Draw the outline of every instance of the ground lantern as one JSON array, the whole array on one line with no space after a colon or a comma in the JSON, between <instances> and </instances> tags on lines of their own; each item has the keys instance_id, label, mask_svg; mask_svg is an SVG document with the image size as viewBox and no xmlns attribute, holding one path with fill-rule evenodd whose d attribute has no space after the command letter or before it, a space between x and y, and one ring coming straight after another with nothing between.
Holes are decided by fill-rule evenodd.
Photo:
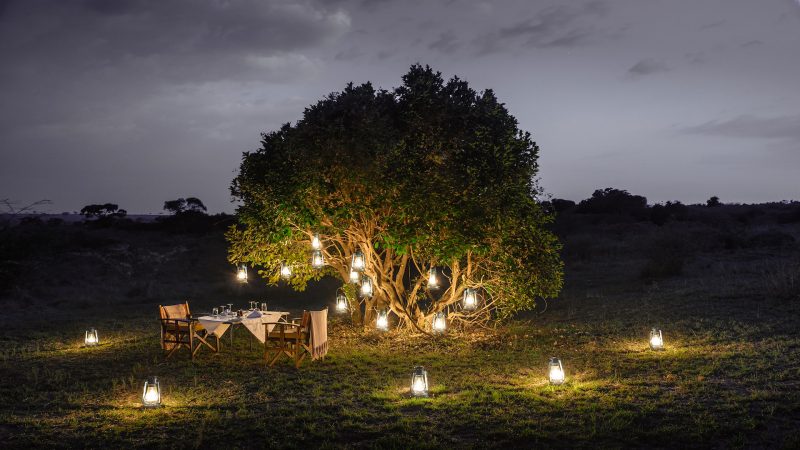
<instances>
[{"instance_id":1,"label":"ground lantern","mask_svg":"<svg viewBox=\"0 0 800 450\"><path fill-rule=\"evenodd\" d=\"M144 385L142 397L143 406L148 407L158 407L161 403L161 399L160 384L157 377L154 377L144 382Z\"/></svg>"},{"instance_id":2,"label":"ground lantern","mask_svg":"<svg viewBox=\"0 0 800 450\"><path fill-rule=\"evenodd\" d=\"M95 328L91 328L85 331L85 338L84 342L85 346L95 346L99 344L99 338L97 330Z\"/></svg>"},{"instance_id":3,"label":"ground lantern","mask_svg":"<svg viewBox=\"0 0 800 450\"><path fill-rule=\"evenodd\" d=\"M563 384L565 380L565 376L562 364L559 358L551 357L549 361L549 379L550 383L554 385L558 385Z\"/></svg>"},{"instance_id":4,"label":"ground lantern","mask_svg":"<svg viewBox=\"0 0 800 450\"><path fill-rule=\"evenodd\" d=\"M416 366L413 371L411 379L411 394L416 397L428 397L428 382L427 371L421 366Z\"/></svg>"},{"instance_id":5,"label":"ground lantern","mask_svg":"<svg viewBox=\"0 0 800 450\"><path fill-rule=\"evenodd\" d=\"M663 338L661 330L653 328L650 333L649 343L652 350L663 350Z\"/></svg>"}]
</instances>

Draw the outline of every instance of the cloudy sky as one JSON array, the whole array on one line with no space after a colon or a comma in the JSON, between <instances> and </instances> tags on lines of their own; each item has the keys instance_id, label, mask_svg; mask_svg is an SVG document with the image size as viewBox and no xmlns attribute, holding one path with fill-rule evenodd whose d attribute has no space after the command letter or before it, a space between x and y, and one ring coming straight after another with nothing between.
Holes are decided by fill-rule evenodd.
<instances>
[{"instance_id":1,"label":"cloudy sky","mask_svg":"<svg viewBox=\"0 0 800 450\"><path fill-rule=\"evenodd\" d=\"M480 90L491 87L541 146L541 186L552 196L580 200L597 188L616 187L646 196L650 202L673 200L700 202L715 194L724 201L749 202L800 198L800 5L796 0L523 0L515 1L311 0L0 0L0 196L23 203L45 198L53 201L51 212L78 210L87 203L114 202L131 212L159 212L164 200L185 196L199 196L213 212L234 210L227 190L243 151L256 148L260 133L299 118L305 106L352 81L393 88L412 63L429 64L447 77L458 75Z\"/></svg>"}]
</instances>

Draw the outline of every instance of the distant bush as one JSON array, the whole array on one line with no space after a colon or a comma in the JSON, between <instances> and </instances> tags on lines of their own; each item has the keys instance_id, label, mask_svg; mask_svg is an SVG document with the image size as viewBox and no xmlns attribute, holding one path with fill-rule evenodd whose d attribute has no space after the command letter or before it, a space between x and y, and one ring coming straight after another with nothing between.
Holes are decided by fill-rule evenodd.
<instances>
[{"instance_id":1,"label":"distant bush","mask_svg":"<svg viewBox=\"0 0 800 450\"><path fill-rule=\"evenodd\" d=\"M707 200L706 205L708 207L718 207L723 205L720 201L719 197L715 196L712 196Z\"/></svg>"},{"instance_id":2,"label":"distant bush","mask_svg":"<svg viewBox=\"0 0 800 450\"><path fill-rule=\"evenodd\" d=\"M670 220L686 220L688 216L688 207L677 201L673 202L667 201L664 205L656 204L649 208L649 217L652 222L657 225L662 226Z\"/></svg>"},{"instance_id":3,"label":"distant bush","mask_svg":"<svg viewBox=\"0 0 800 450\"><path fill-rule=\"evenodd\" d=\"M567 211L575 207L576 203L570 200L564 199L553 198L552 200L543 202L542 203L543 208L547 211L553 213L559 213Z\"/></svg>"},{"instance_id":4,"label":"distant bush","mask_svg":"<svg viewBox=\"0 0 800 450\"><path fill-rule=\"evenodd\" d=\"M629 215L637 217L644 216L647 208L647 200L645 197L631 194L626 191L612 188L601 189L594 191L591 198L583 200L577 205L577 212L591 214L606 214Z\"/></svg>"}]
</instances>

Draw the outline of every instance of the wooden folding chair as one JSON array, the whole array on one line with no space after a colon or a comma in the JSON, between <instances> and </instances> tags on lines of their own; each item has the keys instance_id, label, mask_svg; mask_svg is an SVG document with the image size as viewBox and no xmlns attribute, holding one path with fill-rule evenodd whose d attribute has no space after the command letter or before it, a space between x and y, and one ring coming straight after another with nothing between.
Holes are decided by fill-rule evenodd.
<instances>
[{"instance_id":1,"label":"wooden folding chair","mask_svg":"<svg viewBox=\"0 0 800 450\"><path fill-rule=\"evenodd\" d=\"M276 322L264 323L267 327L274 326L271 332L267 333L265 339L265 359L271 367L281 356L285 355L294 362L295 367L299 368L306 356L312 356L311 341L311 315L308 311L304 311L301 319L293 319L292 323L284 322Z\"/></svg>"},{"instance_id":2,"label":"wooden folding chair","mask_svg":"<svg viewBox=\"0 0 800 450\"><path fill-rule=\"evenodd\" d=\"M159 305L161 328L161 341L162 349L166 351L166 358L170 357L180 348L187 348L190 352L192 360L203 344L207 346L213 351L217 353L219 346L219 339L217 336L217 346L215 347L207 341L208 333L197 321L191 317L188 302L181 304L163 306ZM201 336L200 331L206 332Z\"/></svg>"}]
</instances>

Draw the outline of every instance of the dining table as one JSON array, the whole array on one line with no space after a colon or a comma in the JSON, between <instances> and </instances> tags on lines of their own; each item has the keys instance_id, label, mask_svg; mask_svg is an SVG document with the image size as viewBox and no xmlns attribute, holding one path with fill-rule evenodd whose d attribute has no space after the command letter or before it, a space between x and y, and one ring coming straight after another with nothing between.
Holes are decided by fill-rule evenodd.
<instances>
[{"instance_id":1,"label":"dining table","mask_svg":"<svg viewBox=\"0 0 800 450\"><path fill-rule=\"evenodd\" d=\"M262 343L264 343L267 335L275 327L274 322L285 322L290 313L282 311L263 311L255 310L243 311L241 316L235 313L231 314L221 314L215 315L211 314L199 316L196 319L208 333L220 339L229 330L230 345L233 349L234 328L240 325L244 326L252 335Z\"/></svg>"}]
</instances>

